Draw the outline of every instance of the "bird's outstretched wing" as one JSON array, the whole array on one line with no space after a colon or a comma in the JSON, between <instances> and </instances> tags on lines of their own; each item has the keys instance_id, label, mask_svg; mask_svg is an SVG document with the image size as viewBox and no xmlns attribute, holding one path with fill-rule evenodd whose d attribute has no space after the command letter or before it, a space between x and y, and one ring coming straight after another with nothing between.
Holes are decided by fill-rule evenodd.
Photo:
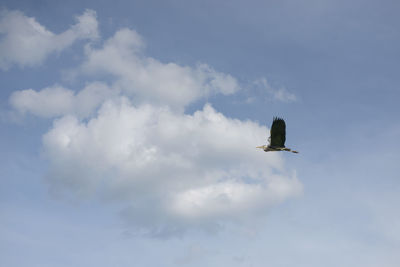
<instances>
[{"instance_id":1,"label":"bird's outstretched wing","mask_svg":"<svg viewBox=\"0 0 400 267\"><path fill-rule=\"evenodd\" d=\"M270 132L270 145L273 147L285 147L286 133L286 126L284 120L280 118L276 117L273 120L273 121Z\"/></svg>"}]
</instances>

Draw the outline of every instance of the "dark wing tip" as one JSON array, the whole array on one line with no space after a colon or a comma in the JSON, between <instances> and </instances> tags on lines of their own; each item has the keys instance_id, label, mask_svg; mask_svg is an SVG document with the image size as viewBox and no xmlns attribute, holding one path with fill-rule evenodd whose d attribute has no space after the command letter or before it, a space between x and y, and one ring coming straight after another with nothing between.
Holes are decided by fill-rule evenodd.
<instances>
[{"instance_id":1,"label":"dark wing tip","mask_svg":"<svg viewBox=\"0 0 400 267\"><path fill-rule=\"evenodd\" d=\"M283 125L281 124L285 125L285 123L284 119L283 119L279 117L275 117L274 116L272 125L276 124L277 126L278 124Z\"/></svg>"},{"instance_id":2,"label":"dark wing tip","mask_svg":"<svg viewBox=\"0 0 400 267\"><path fill-rule=\"evenodd\" d=\"M273 122L278 121L283 121L284 123L284 119L283 119L279 117L273 117Z\"/></svg>"}]
</instances>

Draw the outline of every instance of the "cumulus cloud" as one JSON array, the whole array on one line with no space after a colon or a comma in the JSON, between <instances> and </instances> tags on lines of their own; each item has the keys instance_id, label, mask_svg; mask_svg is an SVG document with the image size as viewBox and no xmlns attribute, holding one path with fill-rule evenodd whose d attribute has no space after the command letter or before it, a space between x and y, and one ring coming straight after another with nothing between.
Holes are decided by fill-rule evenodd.
<instances>
[{"instance_id":1,"label":"cumulus cloud","mask_svg":"<svg viewBox=\"0 0 400 267\"><path fill-rule=\"evenodd\" d=\"M255 149L255 144L263 143L267 129L253 122L230 119L219 113L209 105L191 115L175 113L167 107L156 107L152 105L133 106L127 99L122 98L118 101L107 101L98 112L97 116L84 123L72 116L66 116L55 121L53 128L43 137L44 151L52 166L49 180L55 193L67 189L81 196L92 196L98 194L107 199L125 199L129 204L125 214L134 225L141 229L158 234L185 229L192 226L205 226L223 221L237 221L243 216L255 214L274 204L301 193L302 186L295 176L288 174L283 167L283 162L279 154L265 154Z\"/></svg>"},{"instance_id":2,"label":"cumulus cloud","mask_svg":"<svg viewBox=\"0 0 400 267\"><path fill-rule=\"evenodd\" d=\"M34 66L43 62L47 56L54 52L58 52L70 46L76 41L80 39L94 39L98 37L98 25L95 12L91 10L87 10L81 15L76 17L76 24L72 25L69 29L59 34L56 34L48 30L42 25L35 20L35 18L25 16L21 11L3 11L0 15L0 33L2 36L0 40L0 68L6 70L15 64L22 67L27 66Z\"/></svg>"},{"instance_id":3,"label":"cumulus cloud","mask_svg":"<svg viewBox=\"0 0 400 267\"><path fill-rule=\"evenodd\" d=\"M268 130L257 123L249 120L245 121L229 118L218 112L209 104L191 114L185 113L185 107L197 100L215 94L230 95L240 90L237 80L229 74L218 72L206 64L199 64L194 67L182 66L172 62L165 63L144 54L145 43L142 37L132 29L122 29L98 48L86 44L83 62L72 74L96 78L79 91L56 85L39 90L28 89L14 92L9 100L13 110L21 114L29 113L40 117L53 119L53 126L43 137L43 152L50 164L47 180L53 193L57 194L66 193L85 198L99 198L105 201L118 201L126 207L121 213L126 220L136 227L137 231L159 236L180 233L189 228L217 229L227 222L236 222L248 217L259 217L267 208L302 192L302 185L294 174L286 171L281 154L257 151L255 146L265 143ZM24 65L35 64L56 48L54 40L65 39L70 41L56 41L66 44L77 38L95 38L97 34L97 24L94 11L86 11L79 19L78 23L66 32L58 35L49 32L32 18L28 18L17 12L6 14L22 25L7 35L1 44L6 46L22 28L34 32L33 39L43 41L46 48L39 59L12 62ZM293 96L272 91L277 98L289 99ZM0 62L10 64L10 60L3 55Z\"/></svg>"},{"instance_id":4,"label":"cumulus cloud","mask_svg":"<svg viewBox=\"0 0 400 267\"><path fill-rule=\"evenodd\" d=\"M68 114L72 114L81 118L89 116L101 103L107 99L111 98L117 94L116 90L113 90L103 83L98 82L94 82L89 84L77 94L73 91L57 85L37 91L29 89L13 92L9 100L12 107L20 114L30 113L37 116L47 118L57 117Z\"/></svg>"},{"instance_id":5,"label":"cumulus cloud","mask_svg":"<svg viewBox=\"0 0 400 267\"><path fill-rule=\"evenodd\" d=\"M97 49L87 46L86 51L87 58L77 73L96 74L112 74L116 79L116 86L120 87L127 95L134 96L135 103L150 102L154 104L166 104L175 109L183 109L183 107L202 97L219 93L226 95L235 93L239 88L237 80L229 74L218 72L206 64L199 64L195 67L183 66L173 63L163 63L153 58L146 56L144 52L145 43L142 37L135 31L128 29L123 29L116 32L114 36L106 41L103 47Z\"/></svg>"}]
</instances>

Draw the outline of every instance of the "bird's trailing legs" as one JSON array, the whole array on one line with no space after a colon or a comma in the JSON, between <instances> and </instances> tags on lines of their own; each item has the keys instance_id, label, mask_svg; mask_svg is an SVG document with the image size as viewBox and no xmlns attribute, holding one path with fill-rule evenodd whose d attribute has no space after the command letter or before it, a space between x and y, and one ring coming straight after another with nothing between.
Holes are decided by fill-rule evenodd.
<instances>
[{"instance_id":1,"label":"bird's trailing legs","mask_svg":"<svg viewBox=\"0 0 400 267\"><path fill-rule=\"evenodd\" d=\"M273 151L286 151L294 153L300 153L297 151L289 149L291 148L281 147L273 147L264 145L262 146L255 147L258 148L262 149L266 152Z\"/></svg>"},{"instance_id":2,"label":"bird's trailing legs","mask_svg":"<svg viewBox=\"0 0 400 267\"><path fill-rule=\"evenodd\" d=\"M282 150L294 153L300 153L298 151L292 150L289 148L282 148Z\"/></svg>"}]
</instances>

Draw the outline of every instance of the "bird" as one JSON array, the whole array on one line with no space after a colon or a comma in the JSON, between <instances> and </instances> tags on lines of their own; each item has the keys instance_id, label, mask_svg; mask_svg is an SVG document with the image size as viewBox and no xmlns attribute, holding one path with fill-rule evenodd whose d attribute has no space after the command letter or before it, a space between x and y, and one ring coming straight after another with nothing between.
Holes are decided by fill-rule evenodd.
<instances>
[{"instance_id":1,"label":"bird","mask_svg":"<svg viewBox=\"0 0 400 267\"><path fill-rule=\"evenodd\" d=\"M270 137L268 138L269 144L269 145L258 146L255 148L259 148L262 149L266 152L273 151L286 151L294 153L298 153L300 152L285 147L286 135L286 126L285 122L282 118L276 117L274 117L270 132Z\"/></svg>"}]
</instances>

